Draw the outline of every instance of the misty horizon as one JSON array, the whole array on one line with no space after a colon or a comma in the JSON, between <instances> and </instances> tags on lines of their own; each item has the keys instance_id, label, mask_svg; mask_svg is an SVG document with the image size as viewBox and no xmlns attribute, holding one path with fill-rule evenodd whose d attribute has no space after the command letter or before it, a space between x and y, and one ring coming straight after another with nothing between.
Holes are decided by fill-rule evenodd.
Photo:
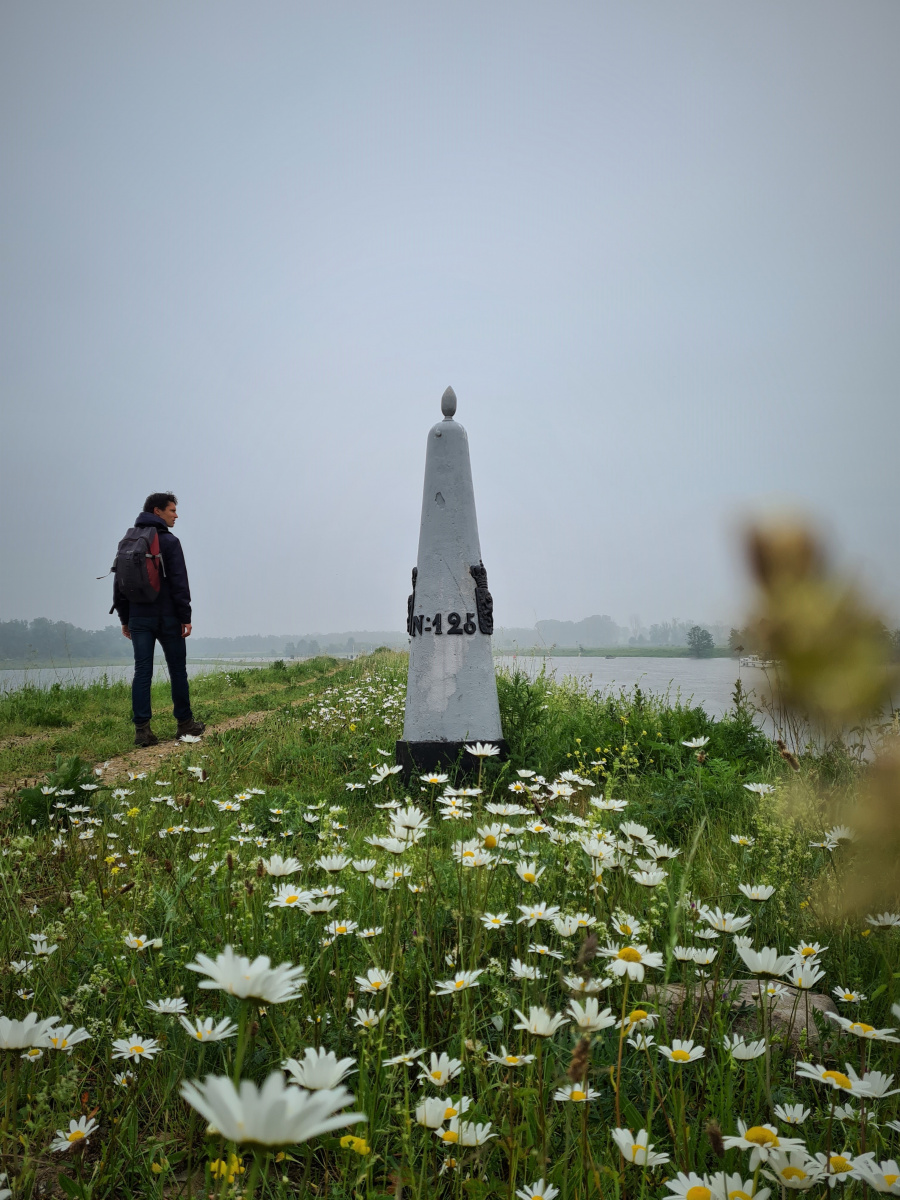
<instances>
[{"instance_id":1,"label":"misty horizon","mask_svg":"<svg viewBox=\"0 0 900 1200\"><path fill-rule=\"evenodd\" d=\"M531 627L495 627L492 640L495 652L548 648L573 649L611 649L636 646L686 648L689 643L689 631L696 623L709 632L716 646L727 646L732 628L728 624L668 621L647 626L620 626L607 616L595 616L576 622L544 620ZM222 638L193 634L188 645L188 657L201 658L262 654L295 658L312 657L321 653L369 652L381 646L405 651L410 642L406 630L357 629L327 632L258 634L250 633ZM40 618L31 621L0 621L0 661L23 662L32 659L51 660L108 657L128 659L131 651L117 624L92 631Z\"/></svg>"}]
</instances>

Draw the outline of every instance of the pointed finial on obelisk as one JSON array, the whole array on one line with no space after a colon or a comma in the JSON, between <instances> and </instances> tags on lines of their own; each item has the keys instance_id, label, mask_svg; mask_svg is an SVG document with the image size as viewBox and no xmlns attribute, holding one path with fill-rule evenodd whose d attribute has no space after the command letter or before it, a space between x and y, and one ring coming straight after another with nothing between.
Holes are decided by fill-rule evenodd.
<instances>
[{"instance_id":1,"label":"pointed finial on obelisk","mask_svg":"<svg viewBox=\"0 0 900 1200\"><path fill-rule=\"evenodd\" d=\"M457 398L452 387L448 386L442 396L441 401L441 409L445 420L452 420L457 408Z\"/></svg>"}]
</instances>

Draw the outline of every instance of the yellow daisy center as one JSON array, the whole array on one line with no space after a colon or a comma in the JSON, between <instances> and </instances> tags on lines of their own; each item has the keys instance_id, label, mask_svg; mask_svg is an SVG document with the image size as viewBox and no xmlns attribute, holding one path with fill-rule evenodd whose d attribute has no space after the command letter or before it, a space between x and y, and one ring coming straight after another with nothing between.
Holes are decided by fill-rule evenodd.
<instances>
[{"instance_id":1,"label":"yellow daisy center","mask_svg":"<svg viewBox=\"0 0 900 1200\"><path fill-rule=\"evenodd\" d=\"M470 850L464 850L462 857L467 858L474 858L475 856L474 851Z\"/></svg>"},{"instance_id":2,"label":"yellow daisy center","mask_svg":"<svg viewBox=\"0 0 900 1200\"><path fill-rule=\"evenodd\" d=\"M484 844L485 848L492 849L497 846L497 838L493 835L487 835L484 840Z\"/></svg>"},{"instance_id":3,"label":"yellow daisy center","mask_svg":"<svg viewBox=\"0 0 900 1200\"><path fill-rule=\"evenodd\" d=\"M197 1030L195 1035L198 1040L203 1040L204 1034L202 1030Z\"/></svg>"},{"instance_id":4,"label":"yellow daisy center","mask_svg":"<svg viewBox=\"0 0 900 1200\"><path fill-rule=\"evenodd\" d=\"M640 1009L636 1009L628 1014L627 1020L630 1025L634 1025L647 1019L649 1014L646 1010Z\"/></svg>"},{"instance_id":5,"label":"yellow daisy center","mask_svg":"<svg viewBox=\"0 0 900 1200\"><path fill-rule=\"evenodd\" d=\"M341 934L346 934L348 928L344 925L340 925L336 927L336 933Z\"/></svg>"},{"instance_id":6,"label":"yellow daisy center","mask_svg":"<svg viewBox=\"0 0 900 1200\"><path fill-rule=\"evenodd\" d=\"M676 1049L671 1052L671 1056L674 1061L683 1062L690 1061L690 1053L682 1049Z\"/></svg>"},{"instance_id":7,"label":"yellow daisy center","mask_svg":"<svg viewBox=\"0 0 900 1200\"><path fill-rule=\"evenodd\" d=\"M636 963L641 961L641 955L639 951L633 947L626 946L619 949L617 953L617 958L624 961Z\"/></svg>"},{"instance_id":8,"label":"yellow daisy center","mask_svg":"<svg viewBox=\"0 0 900 1200\"><path fill-rule=\"evenodd\" d=\"M735 1190L728 1193L728 1200L752 1200L752 1196L741 1190Z\"/></svg>"},{"instance_id":9,"label":"yellow daisy center","mask_svg":"<svg viewBox=\"0 0 900 1200\"><path fill-rule=\"evenodd\" d=\"M536 877L535 873L528 871L523 872L523 880L530 883L535 883Z\"/></svg>"},{"instance_id":10,"label":"yellow daisy center","mask_svg":"<svg viewBox=\"0 0 900 1200\"><path fill-rule=\"evenodd\" d=\"M786 1166L781 1173L783 1178L788 1179L803 1179L807 1178L807 1174L801 1168L794 1166Z\"/></svg>"},{"instance_id":11,"label":"yellow daisy center","mask_svg":"<svg viewBox=\"0 0 900 1200\"><path fill-rule=\"evenodd\" d=\"M619 932L624 935L630 935L632 932L632 928L628 925L623 923L619 925Z\"/></svg>"},{"instance_id":12,"label":"yellow daisy center","mask_svg":"<svg viewBox=\"0 0 900 1200\"><path fill-rule=\"evenodd\" d=\"M822 1076L823 1080L828 1080L837 1086L844 1088L848 1090L852 1090L852 1083L847 1075L835 1070L826 1070Z\"/></svg>"},{"instance_id":13,"label":"yellow daisy center","mask_svg":"<svg viewBox=\"0 0 900 1200\"><path fill-rule=\"evenodd\" d=\"M432 1078L436 1080L436 1081L440 1081L442 1077L443 1072L439 1070L435 1070L430 1073Z\"/></svg>"},{"instance_id":14,"label":"yellow daisy center","mask_svg":"<svg viewBox=\"0 0 900 1200\"><path fill-rule=\"evenodd\" d=\"M852 1165L848 1159L841 1155L832 1155L830 1158L830 1164L832 1171L839 1173L847 1172L852 1169Z\"/></svg>"},{"instance_id":15,"label":"yellow daisy center","mask_svg":"<svg viewBox=\"0 0 900 1200\"><path fill-rule=\"evenodd\" d=\"M748 1129L744 1135L746 1141L762 1146L776 1146L780 1145L777 1135L771 1130L765 1127L759 1126L753 1126Z\"/></svg>"},{"instance_id":16,"label":"yellow daisy center","mask_svg":"<svg viewBox=\"0 0 900 1200\"><path fill-rule=\"evenodd\" d=\"M452 1106L448 1106L445 1111L444 1118L446 1121L458 1115L458 1111Z\"/></svg>"},{"instance_id":17,"label":"yellow daisy center","mask_svg":"<svg viewBox=\"0 0 900 1200\"><path fill-rule=\"evenodd\" d=\"M442 1141L449 1143L454 1143L458 1142L459 1136L457 1132L452 1130L442 1131L441 1137Z\"/></svg>"},{"instance_id":18,"label":"yellow daisy center","mask_svg":"<svg viewBox=\"0 0 900 1200\"><path fill-rule=\"evenodd\" d=\"M804 946L801 950L801 955L805 958L813 956L816 954L816 950L810 946Z\"/></svg>"},{"instance_id":19,"label":"yellow daisy center","mask_svg":"<svg viewBox=\"0 0 900 1200\"><path fill-rule=\"evenodd\" d=\"M70 1132L67 1136L67 1140L71 1143L84 1138L85 1136L84 1130L77 1129Z\"/></svg>"},{"instance_id":20,"label":"yellow daisy center","mask_svg":"<svg viewBox=\"0 0 900 1200\"><path fill-rule=\"evenodd\" d=\"M375 990L379 989L382 985L383 981L379 980L375 980L371 982L371 987Z\"/></svg>"},{"instance_id":21,"label":"yellow daisy center","mask_svg":"<svg viewBox=\"0 0 900 1200\"><path fill-rule=\"evenodd\" d=\"M299 898L298 895L290 895L285 898L285 904L293 904L297 902Z\"/></svg>"},{"instance_id":22,"label":"yellow daisy center","mask_svg":"<svg viewBox=\"0 0 900 1200\"><path fill-rule=\"evenodd\" d=\"M507 1055L505 1059L506 1062L511 1065L518 1065L519 1061L519 1057L512 1055Z\"/></svg>"},{"instance_id":23,"label":"yellow daisy center","mask_svg":"<svg viewBox=\"0 0 900 1200\"><path fill-rule=\"evenodd\" d=\"M685 1200L711 1200L711 1190L705 1186L699 1185L695 1185L688 1189L685 1194Z\"/></svg>"},{"instance_id":24,"label":"yellow daisy center","mask_svg":"<svg viewBox=\"0 0 900 1200\"><path fill-rule=\"evenodd\" d=\"M576 1088L570 1094L572 1101L580 1102L586 1100L586 1092Z\"/></svg>"},{"instance_id":25,"label":"yellow daisy center","mask_svg":"<svg viewBox=\"0 0 900 1200\"><path fill-rule=\"evenodd\" d=\"M886 1174L883 1176L888 1188L894 1185L900 1177L895 1174Z\"/></svg>"},{"instance_id":26,"label":"yellow daisy center","mask_svg":"<svg viewBox=\"0 0 900 1200\"><path fill-rule=\"evenodd\" d=\"M135 1045L130 1047L130 1051L133 1053L141 1054L145 1052L145 1048L141 1045Z\"/></svg>"},{"instance_id":27,"label":"yellow daisy center","mask_svg":"<svg viewBox=\"0 0 900 1200\"><path fill-rule=\"evenodd\" d=\"M868 1024L861 1022L854 1022L849 1026L849 1030L856 1033L864 1035L874 1032L874 1027Z\"/></svg>"}]
</instances>

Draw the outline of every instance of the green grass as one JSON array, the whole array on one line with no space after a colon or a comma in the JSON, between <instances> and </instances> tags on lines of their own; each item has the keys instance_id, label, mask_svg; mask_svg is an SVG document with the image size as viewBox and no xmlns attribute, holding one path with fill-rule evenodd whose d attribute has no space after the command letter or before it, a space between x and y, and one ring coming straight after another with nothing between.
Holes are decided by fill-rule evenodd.
<instances>
[{"instance_id":1,"label":"green grass","mask_svg":"<svg viewBox=\"0 0 900 1200\"><path fill-rule=\"evenodd\" d=\"M51 769L57 757L78 756L98 762L126 752L133 744L130 683L103 678L85 686L54 684L48 689L29 686L0 696L0 784ZM273 709L308 695L322 678L330 674L352 677L352 665L327 656L279 667L236 668L197 676L190 681L192 705L196 716L210 724L249 712ZM174 737L176 723L171 712L171 697L168 682L156 682L152 687L153 729L162 740Z\"/></svg>"},{"instance_id":2,"label":"green grass","mask_svg":"<svg viewBox=\"0 0 900 1200\"><path fill-rule=\"evenodd\" d=\"M826 919L816 907L823 879L839 892L842 871L859 867L847 842L831 854L807 844L852 804L862 770L848 758L806 759L796 777L759 732L742 701L722 720L634 689L601 699L575 683L501 673L497 684L510 761L486 760L470 818L444 821L434 805L441 784L370 780L377 765L390 764L402 721L406 656L383 653L350 663L247 673L245 700L271 699L266 721L188 746L117 796L109 786L83 791L95 753L62 763L52 782L75 791L91 811L62 818L59 799L32 788L2 812L0 874L8 919L0 926L0 962L35 961L28 973L0 975L4 1015L54 1014L91 1034L68 1055L48 1050L32 1064L6 1051L5 1167L20 1181L18 1192L128 1198L184 1195L231 1194L227 1178L212 1181L210 1163L237 1151L256 1196L405 1197L510 1197L543 1176L567 1200L661 1197L676 1171L753 1173L742 1150L729 1150L723 1165L705 1129L711 1119L735 1135L738 1118L802 1137L810 1152L867 1148L883 1159L897 1154L897 1096L875 1101L867 1119L834 1120L830 1092L795 1075L799 1060L897 1069L896 1045L846 1037L822 1020L814 1052L721 1001L728 982L747 975L729 937L704 942L701 903L748 915L753 945L779 948L821 942L825 991L840 983L870 997L851 1014L877 1027L890 1025L900 968L897 930L867 934L857 921ZM182 1080L235 1073L258 1082L311 1045L357 1060L348 1083L367 1122L290 1147L281 1161L204 1136L204 1123L178 1095ZM570 1023L545 1040L516 1029L516 1008L565 1012L572 996L563 975L604 980L598 1003L615 1017L642 1008L658 1017L650 1049L634 1048L612 1024L583 1047L591 1104L557 1101L577 1044ZM298 1000L257 1006L199 986L201 977L185 968L200 953L215 957L226 946L306 967L308 981ZM636 883L627 867L606 866L598 888L593 864L573 835L624 838L630 822L679 850L656 887ZM471 1097L467 1120L490 1124L493 1136L478 1148L440 1140L414 1119L423 1096ZM431 822L422 840L396 856L365 841L387 829L389 798L419 806ZM145 1004L165 997L183 997L191 1017L232 1018L240 1035L203 1046L189 1038L174 1017L150 1013ZM384 1059L415 1047L461 1059L461 1076L445 1093ZM341 888L333 912L312 915L268 904L281 882ZM520 906L540 901L596 922L597 944L585 929L565 938L550 923L516 924ZM606 944L649 946L662 964L626 987L601 951ZM623 1162L609 1131L644 1128L670 1162L647 1170ZM718 948L713 1004L697 1004L698 970L672 953L679 944ZM90 1113L100 1122L81 1155L48 1150L55 1131ZM722 1039L737 1029L765 1038L766 1057L742 1064L727 1054ZM690 1036L706 1052L700 1063L671 1067L655 1048ZM115 1038L158 1041L157 1056L133 1064L111 1057ZM315 862L343 846L351 859L375 858L375 871L327 873ZM520 779L519 769L579 776L568 796ZM113 687L84 701L96 719L122 720L122 704ZM812 1110L801 1130L790 1130L774 1116L773 1105L793 1102ZM476 985L444 998L437 985L458 970L482 971ZM273 853L296 856L302 870L281 880L259 865ZM382 929L372 939L327 934L332 919ZM513 865L463 867L459 852L508 854ZM358 983L372 967L392 973L386 991L366 996ZM650 985L667 981L685 985L684 1003L668 1006ZM740 883L770 883L776 893L762 905L744 899ZM41 933L60 948L44 961L29 954L30 935ZM204 703L223 704L240 688L211 679ZM506 821L522 833L492 850L488 827ZM788 820L779 801L789 786L810 802ZM535 1060L512 1070L490 1060L502 1047ZM543 976L529 983L512 977L513 958L537 967ZM361 1006L386 1014L370 1031L353 1022ZM492 815L487 803L523 803L525 815ZM600 794L628 801L621 814L591 805ZM513 923L489 932L480 916L507 911ZM161 940L160 949L128 949L128 933ZM617 937L611 921L625 913L641 932ZM533 885L514 870L520 859L543 869ZM339 1143L345 1132L366 1139L360 1155ZM760 799L743 785L770 782L776 792ZM388 891L373 882L409 869ZM312 693L311 704L292 707L289 698ZM218 810L240 794L240 813ZM125 1068L135 1073L127 1088L115 1082ZM862 1196L862 1184L850 1180L843 1193ZM708 737L699 753L682 742ZM731 841L736 833L754 841L747 849ZM528 950L544 944L561 959Z\"/></svg>"}]
</instances>

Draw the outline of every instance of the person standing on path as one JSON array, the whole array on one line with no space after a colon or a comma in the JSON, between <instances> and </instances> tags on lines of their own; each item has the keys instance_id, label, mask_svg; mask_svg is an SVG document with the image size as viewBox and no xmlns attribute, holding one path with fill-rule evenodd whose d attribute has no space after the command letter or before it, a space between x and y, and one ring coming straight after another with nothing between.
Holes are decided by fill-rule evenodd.
<instances>
[{"instance_id":1,"label":"person standing on path","mask_svg":"<svg viewBox=\"0 0 900 1200\"><path fill-rule=\"evenodd\" d=\"M113 602L121 623L123 635L132 642L135 664L132 688L133 721L135 726L135 745L144 747L158 744L158 739L151 729L151 690L155 645L158 640L163 650L170 676L174 715L178 724L176 736L201 735L206 725L194 719L191 707L186 665L186 639L191 633L191 599L185 561L180 542L171 531L178 517L176 497L171 493L154 493L148 496L135 523L135 527L149 527L157 529L162 570L159 596L152 602L131 602L115 583Z\"/></svg>"}]
</instances>

